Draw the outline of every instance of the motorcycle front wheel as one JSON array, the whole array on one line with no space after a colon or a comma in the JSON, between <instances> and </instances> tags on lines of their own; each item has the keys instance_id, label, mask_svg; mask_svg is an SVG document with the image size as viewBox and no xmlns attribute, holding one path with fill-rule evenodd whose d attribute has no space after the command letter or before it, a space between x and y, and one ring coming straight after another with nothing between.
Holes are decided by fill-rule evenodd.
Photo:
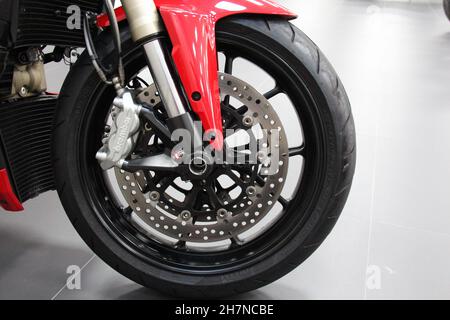
<instances>
[{"instance_id":1,"label":"motorcycle front wheel","mask_svg":"<svg viewBox=\"0 0 450 320\"><path fill-rule=\"evenodd\" d=\"M450 20L450 0L445 0L443 1L444 11L448 19Z\"/></svg>"},{"instance_id":2,"label":"motorcycle front wheel","mask_svg":"<svg viewBox=\"0 0 450 320\"><path fill-rule=\"evenodd\" d=\"M262 287L282 277L298 266L316 250L333 228L344 206L349 193L355 168L356 154L354 124L349 101L342 84L329 62L309 38L286 20L272 17L233 17L221 21L217 27L217 44L221 62L221 88L225 127L239 127L242 108L269 126L276 126L286 139L280 164L283 172L272 184L252 173L255 168L235 167L216 175L231 177L229 186L222 185L218 177L211 178L211 190L204 186L194 194L195 184L188 181L180 182L180 177L146 173L144 178L118 170L110 174L103 172L95 157L101 145L115 93L113 88L105 86L98 77L87 55L83 54L71 71L63 86L56 123L54 150L54 159L58 193L70 220L83 239L100 258L129 279L172 296L195 298L213 298L230 296ZM128 28L124 26L122 33L126 73L131 83L139 83L140 73L146 66L143 50L132 42ZM242 188L248 182L258 184L269 190L261 200L251 201ZM97 46L102 48L106 66L113 52L111 34L105 33ZM158 206L147 209L144 199L150 185L160 191ZM177 218L187 208L196 217L188 233L179 231L187 224ZM214 215L219 207L224 205L237 222L226 224ZM249 79L240 81L245 75L240 71L242 63L248 63L246 73L252 73ZM241 90L253 93L241 99L232 92ZM154 90L149 103L157 105L157 94ZM268 81L258 82L259 74L266 74ZM184 199L179 199L173 194L182 192ZM142 180L146 186L140 188L136 186ZM168 43L165 35L157 35ZM157 214L149 213L157 207ZM176 189L171 196L169 188ZM123 193L115 194L118 187Z\"/></svg>"}]
</instances>

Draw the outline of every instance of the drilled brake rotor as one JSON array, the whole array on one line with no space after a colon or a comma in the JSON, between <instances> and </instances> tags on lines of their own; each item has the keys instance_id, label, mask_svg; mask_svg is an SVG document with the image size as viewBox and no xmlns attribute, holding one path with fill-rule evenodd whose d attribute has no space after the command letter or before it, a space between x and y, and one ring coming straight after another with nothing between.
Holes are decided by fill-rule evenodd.
<instances>
[{"instance_id":1,"label":"drilled brake rotor","mask_svg":"<svg viewBox=\"0 0 450 320\"><path fill-rule=\"evenodd\" d=\"M255 227L270 211L278 200L284 185L288 169L288 146L286 134L279 118L268 100L248 84L230 75L221 73L219 76L225 129L245 130L250 140L257 140L258 146L254 158L260 160L255 163L216 165L208 179L197 181L183 181L178 175L158 172L145 172L129 173L116 168L116 178L125 199L139 220L139 225L150 229L153 236L170 238L179 242L211 243L230 239L235 241L239 235ZM151 127L143 126L140 145L148 146L149 152L162 147L153 133ZM140 97L151 106L156 108L162 104L154 84L145 90L145 94ZM235 135L225 138L226 145L231 140L242 139ZM234 102L239 101L239 105L231 106L229 97L234 98Z\"/></svg>"}]
</instances>

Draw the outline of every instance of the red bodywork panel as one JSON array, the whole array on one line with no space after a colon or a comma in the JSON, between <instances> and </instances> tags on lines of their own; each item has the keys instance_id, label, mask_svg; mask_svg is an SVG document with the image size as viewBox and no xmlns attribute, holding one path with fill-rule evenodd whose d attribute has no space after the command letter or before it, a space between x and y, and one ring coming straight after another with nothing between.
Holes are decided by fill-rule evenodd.
<instances>
[{"instance_id":1,"label":"red bodywork panel","mask_svg":"<svg viewBox=\"0 0 450 320\"><path fill-rule=\"evenodd\" d=\"M17 212L18 211L23 211L24 209L21 203L18 199L14 192L9 179L8 173L6 169L0 169L0 206L6 209L4 210Z\"/></svg>"},{"instance_id":2,"label":"red bodywork panel","mask_svg":"<svg viewBox=\"0 0 450 320\"><path fill-rule=\"evenodd\" d=\"M173 46L173 59L178 70L183 85L193 110L201 119L205 132L215 132L217 137L222 137L222 121L218 77L217 73L218 67L215 31L216 23L221 19L228 16L242 14L280 15L290 19L295 18L296 14L270 0L231 0L227 1L219 0L154 0L163 20ZM98 27L109 27L109 20L105 14L98 17ZM116 14L119 21L126 19L126 15L123 8L117 8ZM199 92L202 98L197 102L191 97L193 92ZM222 149L223 139L216 139L216 148Z\"/></svg>"}]
</instances>

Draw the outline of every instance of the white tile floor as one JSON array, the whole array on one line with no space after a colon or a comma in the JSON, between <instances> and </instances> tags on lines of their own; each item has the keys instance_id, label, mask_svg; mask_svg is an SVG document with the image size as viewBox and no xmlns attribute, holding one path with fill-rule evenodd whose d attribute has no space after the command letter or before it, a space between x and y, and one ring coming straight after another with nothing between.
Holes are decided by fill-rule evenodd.
<instances>
[{"instance_id":1,"label":"white tile floor","mask_svg":"<svg viewBox=\"0 0 450 320\"><path fill-rule=\"evenodd\" d=\"M352 102L358 133L358 166L350 198L341 218L333 232L320 249L304 264L286 277L267 287L239 297L243 299L377 299L450 298L450 146L450 22L446 20L439 1L284 0L280 2L299 12L300 18L294 22L318 44L332 62L344 82ZM162 297L127 280L96 258L76 234L65 215L55 193L49 193L26 204L26 212L19 215L0 215L0 298L84 299L154 299ZM70 265L85 266L82 272L82 291L65 289L66 269ZM60 66L49 66L50 89L57 90L64 75Z\"/></svg>"}]
</instances>

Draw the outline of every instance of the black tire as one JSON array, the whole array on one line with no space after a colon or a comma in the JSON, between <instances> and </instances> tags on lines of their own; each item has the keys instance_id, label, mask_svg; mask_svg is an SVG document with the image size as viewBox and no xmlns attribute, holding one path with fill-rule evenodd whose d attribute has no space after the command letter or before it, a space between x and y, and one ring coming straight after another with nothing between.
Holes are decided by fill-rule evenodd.
<instances>
[{"instance_id":1,"label":"black tire","mask_svg":"<svg viewBox=\"0 0 450 320\"><path fill-rule=\"evenodd\" d=\"M108 213L108 204L96 199L94 193L100 184L95 175L95 161L87 160L101 144L86 133L96 121L101 125L93 110L107 107L108 103L98 101L99 93L113 95L114 91L103 86L85 53L79 60L65 82L60 99L55 132L54 158L57 187L61 201L72 223L81 236L97 255L116 270L134 281L172 296L195 298L209 298L229 296L248 291L264 286L280 278L298 266L316 250L333 228L345 204L350 189L355 168L356 156L354 123L347 95L335 71L316 45L303 33L287 21L278 18L250 17L234 17L222 21L218 27L218 43L239 46L262 57L261 63L278 64L283 71L283 78L287 86L295 91L296 97L308 100L308 118L318 142L312 155L321 168L308 173L314 184L304 190L302 196L294 199L284 219L253 244L263 247L265 242L273 241L270 246L266 244L264 253L234 267L194 272L175 266L163 257L168 265L146 257L143 253L132 247L127 236L119 238L113 235L117 231L111 221L113 215ZM122 31L126 60L142 53L134 47L126 27ZM110 35L105 35L101 47L108 52L112 51Z\"/></svg>"},{"instance_id":2,"label":"black tire","mask_svg":"<svg viewBox=\"0 0 450 320\"><path fill-rule=\"evenodd\" d=\"M448 19L450 20L450 0L444 0L443 3L445 13Z\"/></svg>"}]
</instances>

